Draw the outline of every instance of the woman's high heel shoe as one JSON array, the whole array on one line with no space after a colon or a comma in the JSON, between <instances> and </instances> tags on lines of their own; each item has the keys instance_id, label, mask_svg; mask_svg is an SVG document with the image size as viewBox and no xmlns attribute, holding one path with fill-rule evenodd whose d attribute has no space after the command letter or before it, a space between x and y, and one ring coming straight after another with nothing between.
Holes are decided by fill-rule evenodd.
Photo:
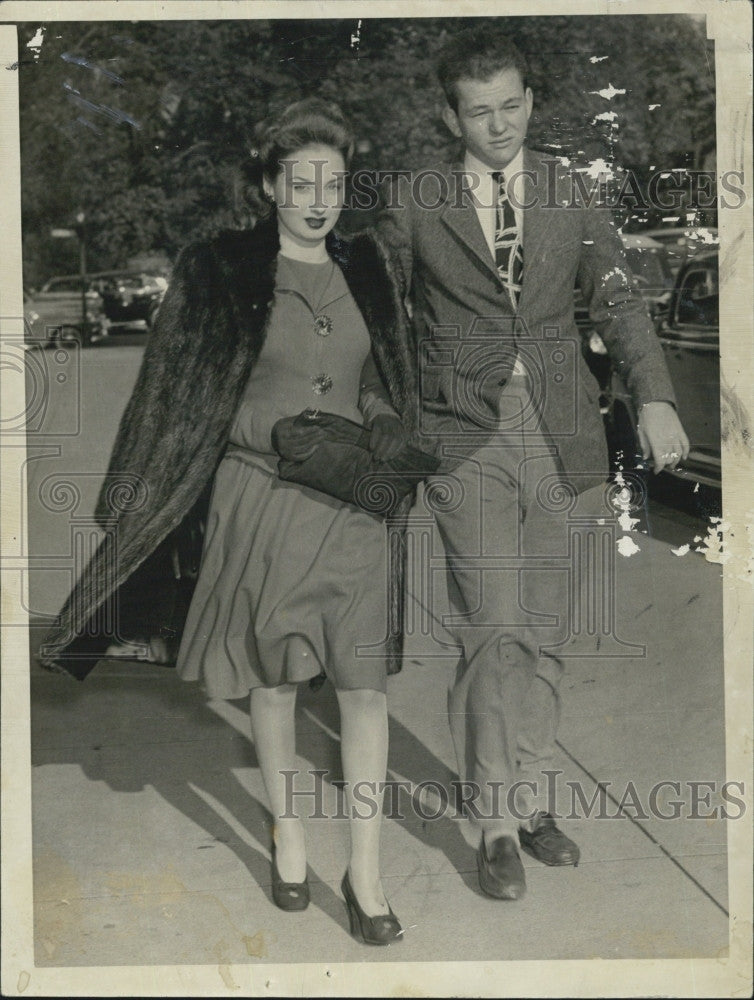
<instances>
[{"instance_id":1,"label":"woman's high heel shoe","mask_svg":"<svg viewBox=\"0 0 754 1000\"><path fill-rule=\"evenodd\" d=\"M401 925L391 908L389 914L382 914L372 917L368 916L362 909L357 900L351 883L348 869L342 881L341 889L344 897L349 917L351 935L360 942L371 945L388 945L395 941L401 941L402 929Z\"/></svg>"},{"instance_id":2,"label":"woman's high heel shoe","mask_svg":"<svg viewBox=\"0 0 754 1000\"><path fill-rule=\"evenodd\" d=\"M272 894L275 904L284 911L302 911L308 907L310 900L310 891L307 877L302 883L290 883L282 881L277 867L275 843L271 846L272 866Z\"/></svg>"}]
</instances>

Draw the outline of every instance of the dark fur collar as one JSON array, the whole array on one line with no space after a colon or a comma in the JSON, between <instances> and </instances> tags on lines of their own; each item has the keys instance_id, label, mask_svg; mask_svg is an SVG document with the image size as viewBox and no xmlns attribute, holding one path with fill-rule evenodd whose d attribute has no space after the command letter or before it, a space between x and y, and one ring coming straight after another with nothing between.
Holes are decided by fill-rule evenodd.
<instances>
[{"instance_id":1,"label":"dark fur collar","mask_svg":"<svg viewBox=\"0 0 754 1000\"><path fill-rule=\"evenodd\" d=\"M331 231L326 238L326 247L333 260L340 266L352 295L370 330L376 364L396 406L410 431L416 427L416 415L413 400L416 390L415 359L411 336L396 282L392 280L390 262L371 238L363 234L348 241ZM210 250L217 263L221 288L231 302L234 319L242 340L251 347L252 360L256 359L264 341L264 331L274 296L277 258L280 244L275 216L261 221L251 230L221 232L210 244Z\"/></svg>"},{"instance_id":2,"label":"dark fur collar","mask_svg":"<svg viewBox=\"0 0 754 1000\"><path fill-rule=\"evenodd\" d=\"M276 259L281 247L276 220L274 215L261 221L251 230L227 230L220 233L210 244L220 267L223 284L234 300L236 318L243 327L253 312L269 308L274 294ZM344 271L348 270L349 259L348 244L332 231L326 236L326 247L329 254Z\"/></svg>"}]
</instances>

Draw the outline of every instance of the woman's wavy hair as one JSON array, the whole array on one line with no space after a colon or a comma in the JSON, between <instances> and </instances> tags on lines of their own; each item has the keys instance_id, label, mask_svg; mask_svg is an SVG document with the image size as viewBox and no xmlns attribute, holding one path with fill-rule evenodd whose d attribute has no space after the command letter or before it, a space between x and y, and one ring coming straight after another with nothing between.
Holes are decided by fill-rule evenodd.
<instances>
[{"instance_id":1,"label":"woman's wavy hair","mask_svg":"<svg viewBox=\"0 0 754 1000\"><path fill-rule=\"evenodd\" d=\"M258 218L268 216L272 210L272 203L265 196L262 188L263 180L274 181L281 170L280 162L290 157L303 148L313 145L323 145L338 150L343 157L347 169L354 150L354 135L340 107L336 104L317 97L312 97L297 101L289 105L279 114L259 124L256 129L254 143L249 161L244 164L244 177L247 185L246 197Z\"/></svg>"}]
</instances>

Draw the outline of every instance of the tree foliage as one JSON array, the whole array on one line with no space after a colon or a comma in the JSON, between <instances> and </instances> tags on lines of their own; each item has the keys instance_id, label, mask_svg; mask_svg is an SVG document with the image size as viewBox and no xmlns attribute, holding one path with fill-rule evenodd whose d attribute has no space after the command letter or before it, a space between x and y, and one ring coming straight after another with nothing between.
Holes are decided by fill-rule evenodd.
<instances>
[{"instance_id":1,"label":"tree foliage","mask_svg":"<svg viewBox=\"0 0 754 1000\"><path fill-rule=\"evenodd\" d=\"M354 123L358 139L354 168L394 169L419 166L452 155L452 140L440 120L441 96L434 75L435 54L445 38L472 18L48 23L41 46L29 48L41 25L19 25L22 180L25 280L35 285L52 273L76 269L74 242L50 239L50 228L71 225L77 211L84 210L91 268L119 267L134 255L160 250L171 256L185 243L227 226L250 224L242 168L249 158L255 123L301 96L316 94L338 101ZM697 167L714 146L714 57L701 24L683 15L665 16L539 17L507 19L510 33L529 58L536 106L529 131L533 144L568 155L635 166L673 168L688 150ZM618 92L610 100L598 93L611 86Z\"/></svg>"}]
</instances>

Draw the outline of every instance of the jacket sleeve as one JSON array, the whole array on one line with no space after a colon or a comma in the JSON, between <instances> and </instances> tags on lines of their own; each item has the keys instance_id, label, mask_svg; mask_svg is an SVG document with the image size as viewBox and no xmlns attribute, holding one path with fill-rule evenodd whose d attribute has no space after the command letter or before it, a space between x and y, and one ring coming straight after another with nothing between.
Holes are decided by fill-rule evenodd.
<instances>
[{"instance_id":1,"label":"jacket sleeve","mask_svg":"<svg viewBox=\"0 0 754 1000\"><path fill-rule=\"evenodd\" d=\"M618 231L607 208L585 208L582 250L577 280L589 308L590 319L602 338L610 356L638 406L651 401L662 400L675 404L675 396L661 347L643 299L635 288Z\"/></svg>"},{"instance_id":2,"label":"jacket sleeve","mask_svg":"<svg viewBox=\"0 0 754 1000\"><path fill-rule=\"evenodd\" d=\"M191 386L190 380L180 378L195 360L200 329L212 312L218 292L210 250L207 244L188 245L177 259L170 282L148 341L134 388L121 419L106 476L97 501L95 517L100 525L118 518L124 509L139 508L142 493L150 489L151 484L145 477L146 467L162 433L182 419L191 420L199 401L193 398L183 398L182 386Z\"/></svg>"}]
</instances>

